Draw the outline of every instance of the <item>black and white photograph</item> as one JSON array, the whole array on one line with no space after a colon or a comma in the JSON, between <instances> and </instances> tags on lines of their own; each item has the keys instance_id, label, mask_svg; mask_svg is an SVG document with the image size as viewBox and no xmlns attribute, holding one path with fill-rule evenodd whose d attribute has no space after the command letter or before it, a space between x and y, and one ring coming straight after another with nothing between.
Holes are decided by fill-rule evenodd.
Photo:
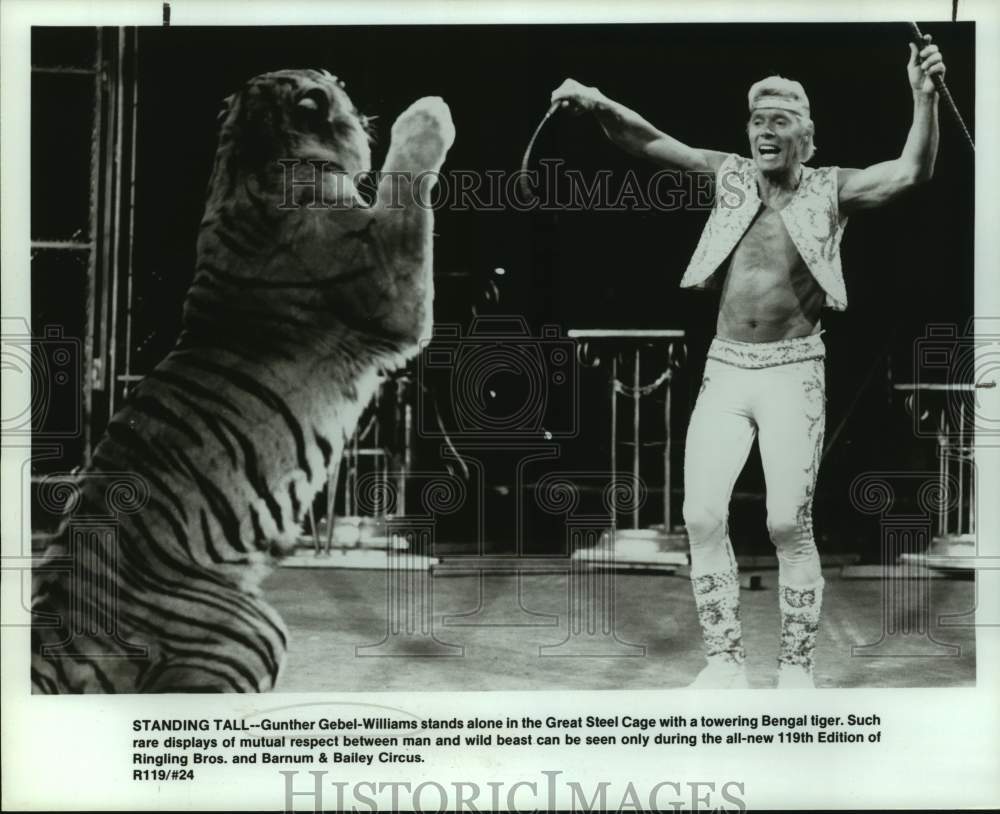
<instances>
[{"instance_id":1,"label":"black and white photograph","mask_svg":"<svg viewBox=\"0 0 1000 814\"><path fill-rule=\"evenodd\" d=\"M989 183L975 146L997 138L983 101L984 64L996 69L996 20L977 3L955 0L863 19L670 11L622 16L475 14L342 13L305 3L300 16L240 14L233 3L213 18L183 0L124 14L50 14L5 23L4 111L3 296L4 705L19 707L4 729L4 779L12 809L90 807L113 776L130 808L222 806L221 785L245 784L227 804L237 808L447 810L843 808L997 803L996 683L995 522L996 377L1000 326ZM50 725L66 730L95 788L26 793L17 781ZM810 784L825 760L863 766L855 792ZM775 764L806 766L789 788Z\"/></svg>"}]
</instances>

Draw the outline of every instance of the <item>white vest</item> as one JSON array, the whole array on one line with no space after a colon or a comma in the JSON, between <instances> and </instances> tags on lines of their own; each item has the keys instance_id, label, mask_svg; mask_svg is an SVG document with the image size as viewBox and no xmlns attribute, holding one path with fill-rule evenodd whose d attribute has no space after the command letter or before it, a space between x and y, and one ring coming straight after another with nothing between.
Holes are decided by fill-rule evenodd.
<instances>
[{"instance_id":1,"label":"white vest","mask_svg":"<svg viewBox=\"0 0 1000 814\"><path fill-rule=\"evenodd\" d=\"M841 312L848 306L840 258L840 242L848 219L839 213L837 167L815 169L803 166L799 188L779 214L799 254L826 295L825 305ZM731 153L722 163L716 176L716 201L694 253L680 283L681 287L703 287L735 248L752 222L761 205L757 184L757 169L754 161Z\"/></svg>"}]
</instances>

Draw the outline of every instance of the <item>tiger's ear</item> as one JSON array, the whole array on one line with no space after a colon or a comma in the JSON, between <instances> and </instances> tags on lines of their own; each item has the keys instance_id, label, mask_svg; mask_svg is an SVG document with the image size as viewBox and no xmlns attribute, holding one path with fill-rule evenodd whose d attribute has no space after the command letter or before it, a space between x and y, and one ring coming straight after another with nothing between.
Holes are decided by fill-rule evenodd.
<instances>
[{"instance_id":1,"label":"tiger's ear","mask_svg":"<svg viewBox=\"0 0 1000 814\"><path fill-rule=\"evenodd\" d=\"M321 69L320 72L324 77L333 81L343 90L346 89L346 83L337 76L332 74L326 69Z\"/></svg>"},{"instance_id":2,"label":"tiger's ear","mask_svg":"<svg viewBox=\"0 0 1000 814\"><path fill-rule=\"evenodd\" d=\"M222 100L220 109L217 115L217 122L221 124L225 121L231 110L235 102L237 94L233 93Z\"/></svg>"}]
</instances>

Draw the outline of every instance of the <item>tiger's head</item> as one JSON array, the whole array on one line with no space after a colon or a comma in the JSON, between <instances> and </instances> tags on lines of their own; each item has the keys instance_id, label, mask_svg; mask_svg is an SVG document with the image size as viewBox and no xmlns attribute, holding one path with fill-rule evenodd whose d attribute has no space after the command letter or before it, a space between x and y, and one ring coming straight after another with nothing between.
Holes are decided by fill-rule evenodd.
<instances>
[{"instance_id":1,"label":"tiger's head","mask_svg":"<svg viewBox=\"0 0 1000 814\"><path fill-rule=\"evenodd\" d=\"M371 159L367 121L358 111L338 78L323 70L276 70L256 77L226 99L219 116L221 124L215 164L208 190L205 215L209 217L245 195L259 205L264 198L270 207L286 201L291 176L300 182L295 191L302 192L307 185L303 181L314 177L314 166L323 166L323 182L329 186L336 177L338 194L342 196L345 182L351 195L353 179L370 171Z\"/></svg>"},{"instance_id":2,"label":"tiger's head","mask_svg":"<svg viewBox=\"0 0 1000 814\"><path fill-rule=\"evenodd\" d=\"M314 159L327 160L352 175L369 171L371 162L366 119L358 112L339 79L325 71L307 70L282 70L260 75L252 79L238 92L227 98L220 116L219 152L230 151L237 170L261 172L271 162L283 159Z\"/></svg>"},{"instance_id":3,"label":"tiger's head","mask_svg":"<svg viewBox=\"0 0 1000 814\"><path fill-rule=\"evenodd\" d=\"M382 347L412 351L412 335L426 330L433 288L430 276L430 221L427 215L407 221L410 232L403 236L403 219L377 218L383 209L365 200L354 184L371 169L371 154L367 126L336 76L313 70L283 70L256 76L228 100L221 116L219 144L198 238L195 276L185 301L180 345L250 347L270 358L280 353L291 359L302 346L312 349L301 358L347 347L345 336L365 347L352 356L384 355ZM419 110L412 114L416 136L405 129L401 142L420 143L419 123L437 121ZM413 325L399 327L404 311ZM400 278L413 284L401 287Z\"/></svg>"}]
</instances>

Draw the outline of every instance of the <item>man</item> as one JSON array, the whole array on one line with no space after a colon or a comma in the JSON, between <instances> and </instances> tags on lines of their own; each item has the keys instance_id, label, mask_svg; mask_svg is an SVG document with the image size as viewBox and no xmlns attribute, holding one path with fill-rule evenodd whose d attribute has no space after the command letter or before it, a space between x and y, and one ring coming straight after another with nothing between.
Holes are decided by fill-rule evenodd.
<instances>
[{"instance_id":1,"label":"man","mask_svg":"<svg viewBox=\"0 0 1000 814\"><path fill-rule=\"evenodd\" d=\"M737 567L728 533L728 512L733 485L758 434L767 494L768 529L778 557L781 624L778 687L813 687L814 654L824 583L812 529L812 500L821 451L825 417L824 348L821 338L821 307L845 310L847 302L838 250L848 214L885 203L932 175L938 144L937 97L932 75L944 76L945 67L937 47L927 35L922 49L911 44L907 71L913 97L913 121L900 157L862 169L809 168L802 165L814 155L814 128L805 91L800 83L773 75L750 87L748 132L751 159L690 147L658 130L638 114L589 87L568 78L552 95L552 99L594 113L609 138L617 145L660 166L716 174L716 203L680 286L722 288L715 337L709 351L702 385L690 423L686 444L684 517L691 545L691 577L708 663L691 686L709 688L746 688Z\"/></svg>"}]
</instances>

